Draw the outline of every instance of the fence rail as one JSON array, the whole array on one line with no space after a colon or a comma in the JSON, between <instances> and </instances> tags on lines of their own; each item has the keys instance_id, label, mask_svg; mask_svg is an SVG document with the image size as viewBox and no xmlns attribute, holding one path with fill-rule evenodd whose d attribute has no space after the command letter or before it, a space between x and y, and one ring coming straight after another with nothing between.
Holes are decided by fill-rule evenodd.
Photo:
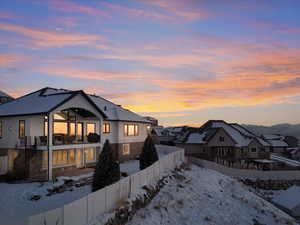
<instances>
[{"instance_id":1,"label":"fence rail","mask_svg":"<svg viewBox=\"0 0 300 225\"><path fill-rule=\"evenodd\" d=\"M28 218L27 224L30 225L85 225L94 221L96 217L104 213L109 212L116 208L120 202L136 195L142 186L152 184L162 178L167 171L172 170L177 166L184 162L185 158L183 149L179 150L178 150L163 157L151 166L119 181L98 191L92 193L82 198L60 208L54 209Z\"/></svg>"},{"instance_id":2,"label":"fence rail","mask_svg":"<svg viewBox=\"0 0 300 225\"><path fill-rule=\"evenodd\" d=\"M202 167L215 170L225 175L237 178L243 178L260 179L265 180L269 179L276 180L300 180L300 172L299 170L273 171L264 171L254 170L242 169L232 168L221 165L214 162L201 159L192 157L189 157L189 160L193 163Z\"/></svg>"}]
</instances>

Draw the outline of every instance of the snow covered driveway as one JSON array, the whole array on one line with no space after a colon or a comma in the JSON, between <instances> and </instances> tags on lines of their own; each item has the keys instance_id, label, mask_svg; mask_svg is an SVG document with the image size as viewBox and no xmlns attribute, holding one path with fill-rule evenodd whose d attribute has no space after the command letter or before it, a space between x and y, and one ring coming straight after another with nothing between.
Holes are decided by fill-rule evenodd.
<instances>
[{"instance_id":1,"label":"snow covered driveway","mask_svg":"<svg viewBox=\"0 0 300 225\"><path fill-rule=\"evenodd\" d=\"M293 219L286 214L253 193L249 192L246 187L235 180L214 171L195 166L191 166L192 170L183 172L185 180L175 179L171 180L167 185L163 187L159 193L146 208L139 210L129 225L154 225L158 224L187 225L204 225L208 224L225 225L251 225L255 224L268 225L296 224Z\"/></svg>"}]
</instances>

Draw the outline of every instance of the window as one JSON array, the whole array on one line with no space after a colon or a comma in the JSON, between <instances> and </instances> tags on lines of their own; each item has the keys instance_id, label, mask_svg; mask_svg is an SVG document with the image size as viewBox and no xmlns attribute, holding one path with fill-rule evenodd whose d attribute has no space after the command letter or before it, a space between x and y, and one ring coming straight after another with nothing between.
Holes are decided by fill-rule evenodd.
<instances>
[{"instance_id":1,"label":"window","mask_svg":"<svg viewBox=\"0 0 300 225\"><path fill-rule=\"evenodd\" d=\"M3 121L0 120L0 138L4 137L3 136Z\"/></svg>"},{"instance_id":2,"label":"window","mask_svg":"<svg viewBox=\"0 0 300 225\"><path fill-rule=\"evenodd\" d=\"M256 148L251 148L251 152L256 152Z\"/></svg>"},{"instance_id":3,"label":"window","mask_svg":"<svg viewBox=\"0 0 300 225\"><path fill-rule=\"evenodd\" d=\"M48 136L48 121L45 120L44 123L44 136Z\"/></svg>"},{"instance_id":4,"label":"window","mask_svg":"<svg viewBox=\"0 0 300 225\"><path fill-rule=\"evenodd\" d=\"M63 113L56 113L56 115L55 113L53 117L54 119L55 120L60 120L64 121L67 120L67 114Z\"/></svg>"},{"instance_id":5,"label":"window","mask_svg":"<svg viewBox=\"0 0 300 225\"><path fill-rule=\"evenodd\" d=\"M71 150L61 150L53 151L53 166L58 166L70 164L75 164L76 160L75 154L75 150L73 149Z\"/></svg>"},{"instance_id":6,"label":"window","mask_svg":"<svg viewBox=\"0 0 300 225\"><path fill-rule=\"evenodd\" d=\"M111 132L110 129L110 123L104 123L102 126L102 132L105 133L110 133Z\"/></svg>"},{"instance_id":7,"label":"window","mask_svg":"<svg viewBox=\"0 0 300 225\"><path fill-rule=\"evenodd\" d=\"M96 161L96 149L94 148L85 148L85 158L86 162L92 162Z\"/></svg>"},{"instance_id":8,"label":"window","mask_svg":"<svg viewBox=\"0 0 300 225\"><path fill-rule=\"evenodd\" d=\"M122 154L125 155L129 155L130 153L130 144L123 144L122 149Z\"/></svg>"},{"instance_id":9,"label":"window","mask_svg":"<svg viewBox=\"0 0 300 225\"><path fill-rule=\"evenodd\" d=\"M219 137L220 142L224 142L225 138L222 136Z\"/></svg>"},{"instance_id":10,"label":"window","mask_svg":"<svg viewBox=\"0 0 300 225\"><path fill-rule=\"evenodd\" d=\"M53 125L54 125L53 132L55 134L60 134L67 135L68 133L68 123L66 122L54 122Z\"/></svg>"},{"instance_id":11,"label":"window","mask_svg":"<svg viewBox=\"0 0 300 225\"><path fill-rule=\"evenodd\" d=\"M69 135L72 136L76 136L76 124L74 123L70 123L69 126Z\"/></svg>"},{"instance_id":12,"label":"window","mask_svg":"<svg viewBox=\"0 0 300 225\"><path fill-rule=\"evenodd\" d=\"M138 136L139 134L139 129L138 125L130 124L125 124L124 127L124 135L127 136Z\"/></svg>"},{"instance_id":13,"label":"window","mask_svg":"<svg viewBox=\"0 0 300 225\"><path fill-rule=\"evenodd\" d=\"M25 120L19 120L19 137L25 137Z\"/></svg>"},{"instance_id":14,"label":"window","mask_svg":"<svg viewBox=\"0 0 300 225\"><path fill-rule=\"evenodd\" d=\"M87 123L87 135L89 135L91 133L96 133L96 124L94 123Z\"/></svg>"},{"instance_id":15,"label":"window","mask_svg":"<svg viewBox=\"0 0 300 225\"><path fill-rule=\"evenodd\" d=\"M78 141L83 141L83 123L77 123L77 133Z\"/></svg>"}]
</instances>

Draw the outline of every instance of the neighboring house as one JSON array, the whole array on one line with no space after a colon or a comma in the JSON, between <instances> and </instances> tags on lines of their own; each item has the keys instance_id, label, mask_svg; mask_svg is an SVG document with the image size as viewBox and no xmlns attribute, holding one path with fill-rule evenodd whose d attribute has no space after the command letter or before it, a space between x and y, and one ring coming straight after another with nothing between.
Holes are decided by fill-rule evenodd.
<instances>
[{"instance_id":1,"label":"neighboring house","mask_svg":"<svg viewBox=\"0 0 300 225\"><path fill-rule=\"evenodd\" d=\"M160 144L166 144L166 145L170 144L175 140L176 136L171 132L169 130L162 127L154 127L153 129L152 127L151 134L153 139L155 143Z\"/></svg>"},{"instance_id":2,"label":"neighboring house","mask_svg":"<svg viewBox=\"0 0 300 225\"><path fill-rule=\"evenodd\" d=\"M156 118L148 116L142 118L147 119L145 120L149 121L151 127L158 127L158 120Z\"/></svg>"},{"instance_id":3,"label":"neighboring house","mask_svg":"<svg viewBox=\"0 0 300 225\"><path fill-rule=\"evenodd\" d=\"M15 99L13 98L7 94L2 91L0 91L0 104L3 104L11 101Z\"/></svg>"},{"instance_id":4,"label":"neighboring house","mask_svg":"<svg viewBox=\"0 0 300 225\"><path fill-rule=\"evenodd\" d=\"M274 202L284 208L290 212L293 216L300 217L300 187L298 186L293 186L282 192L273 199Z\"/></svg>"},{"instance_id":5,"label":"neighboring house","mask_svg":"<svg viewBox=\"0 0 300 225\"><path fill-rule=\"evenodd\" d=\"M222 120L210 120L201 127L200 127L198 131L193 130L189 132L180 140L176 140L176 146L184 147L187 154L197 156L203 158L212 160L225 159L234 161L238 160L257 159L265 159L269 158L269 151L270 145L265 141L261 138L255 135L249 131L245 128L237 124L229 124Z\"/></svg>"},{"instance_id":6,"label":"neighboring house","mask_svg":"<svg viewBox=\"0 0 300 225\"><path fill-rule=\"evenodd\" d=\"M263 137L262 138L266 140L271 146L270 151L274 153L278 153L281 154L287 151L285 150L289 147L287 143L284 141L285 137L281 135L277 134L265 134L261 136Z\"/></svg>"},{"instance_id":7,"label":"neighboring house","mask_svg":"<svg viewBox=\"0 0 300 225\"><path fill-rule=\"evenodd\" d=\"M7 163L1 163L6 166L8 171L24 171L28 177L35 178L43 178L47 177L51 180L53 175L58 175L62 170L80 168L94 165L106 139L110 141L116 157L120 160L124 160L138 156L140 153L145 139L148 133L149 122L138 115L98 96L86 94L84 91L71 91L62 89L44 88L19 98L11 102L0 106L0 158ZM2 172L6 170L0 168Z\"/></svg>"}]
</instances>

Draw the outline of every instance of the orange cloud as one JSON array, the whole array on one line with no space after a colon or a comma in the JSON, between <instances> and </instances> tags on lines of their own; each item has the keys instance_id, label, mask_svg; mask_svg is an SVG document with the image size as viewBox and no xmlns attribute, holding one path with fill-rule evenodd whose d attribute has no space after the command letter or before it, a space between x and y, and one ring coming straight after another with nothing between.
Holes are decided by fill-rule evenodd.
<instances>
[{"instance_id":1,"label":"orange cloud","mask_svg":"<svg viewBox=\"0 0 300 225\"><path fill-rule=\"evenodd\" d=\"M93 45L104 40L102 36L97 35L77 34L51 32L39 30L28 28L21 26L0 22L0 30L9 32L13 32L30 38L32 43L35 47L43 48L52 47L57 47L77 45Z\"/></svg>"},{"instance_id":2,"label":"orange cloud","mask_svg":"<svg viewBox=\"0 0 300 225\"><path fill-rule=\"evenodd\" d=\"M44 69L39 69L38 72L45 74L70 78L90 79L93 80L122 80L140 79L137 75L125 73L120 73L102 72L82 71L77 70L75 69L65 68L61 68L60 70L49 68L42 68Z\"/></svg>"},{"instance_id":3,"label":"orange cloud","mask_svg":"<svg viewBox=\"0 0 300 225\"><path fill-rule=\"evenodd\" d=\"M13 66L19 62L21 62L29 59L31 57L19 55L14 55L2 53L0 53L0 68L6 68L11 67Z\"/></svg>"}]
</instances>

